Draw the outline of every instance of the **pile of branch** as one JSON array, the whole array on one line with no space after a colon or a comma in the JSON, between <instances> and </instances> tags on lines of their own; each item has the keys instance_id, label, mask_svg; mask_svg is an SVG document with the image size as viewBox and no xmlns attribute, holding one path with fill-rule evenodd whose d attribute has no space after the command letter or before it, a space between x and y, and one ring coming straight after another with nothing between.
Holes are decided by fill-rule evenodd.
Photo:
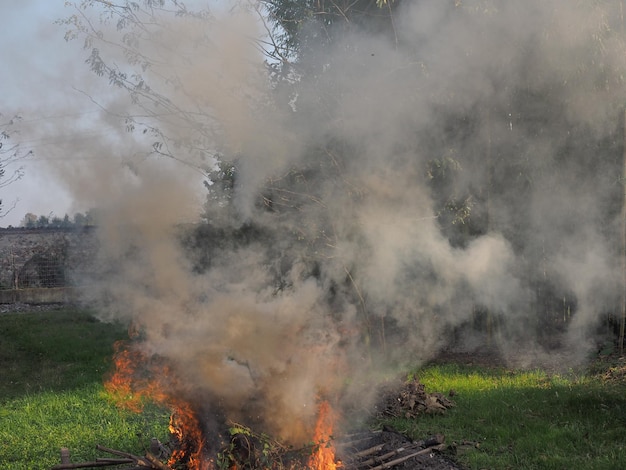
<instances>
[{"instance_id":1,"label":"pile of branch","mask_svg":"<svg viewBox=\"0 0 626 470\"><path fill-rule=\"evenodd\" d=\"M144 456L139 456L129 453L105 447L100 445L95 446L99 450L113 455L117 457L109 457L97 458L93 461L75 463L71 463L69 450L66 448L61 448L61 463L52 467L51 470L61 470L78 469L99 468L111 466L115 466L120 470L174 470L168 465L163 463L159 457L164 453L165 449L157 439L153 439L151 443L151 450L146 452ZM126 467L118 467L122 465L129 465Z\"/></svg>"},{"instance_id":2,"label":"pile of branch","mask_svg":"<svg viewBox=\"0 0 626 470\"><path fill-rule=\"evenodd\" d=\"M411 441L398 435L398 439L390 439L383 437L385 431L367 433L363 435L354 435L352 440L344 441L338 444L343 470L382 470L400 466L412 459L417 459L427 454L442 451L445 447L443 435L437 435L425 440L417 441Z\"/></svg>"},{"instance_id":3,"label":"pile of branch","mask_svg":"<svg viewBox=\"0 0 626 470\"><path fill-rule=\"evenodd\" d=\"M399 387L388 388L382 392L382 397L379 402L378 408L380 416L387 416L407 418L414 418L422 414L442 413L456 404L450 399L439 392L430 393L426 392L424 385L415 378L406 381ZM449 396L453 396L454 392L450 391Z\"/></svg>"}]
</instances>

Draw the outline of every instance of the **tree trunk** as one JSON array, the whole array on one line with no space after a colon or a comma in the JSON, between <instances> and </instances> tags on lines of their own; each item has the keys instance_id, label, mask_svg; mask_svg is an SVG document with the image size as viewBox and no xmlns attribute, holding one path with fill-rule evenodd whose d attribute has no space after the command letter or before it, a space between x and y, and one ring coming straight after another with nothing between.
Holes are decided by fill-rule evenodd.
<instances>
[{"instance_id":1,"label":"tree trunk","mask_svg":"<svg viewBox=\"0 0 626 470\"><path fill-rule=\"evenodd\" d=\"M623 195L622 204L622 264L622 314L619 325L619 353L624 354L624 332L626 329L626 110L625 108L623 119L623 130L624 134L622 137L623 146L622 151L623 154L622 159L623 168L622 169L622 191ZM619 4L620 10L620 16L622 27L622 38L624 35L624 0L621 0Z\"/></svg>"},{"instance_id":2,"label":"tree trunk","mask_svg":"<svg viewBox=\"0 0 626 470\"><path fill-rule=\"evenodd\" d=\"M492 194L494 174L495 171L492 150L491 117L490 109L487 107L486 114L487 138L486 156L488 177L487 175L486 214L486 233L490 233L493 228L493 223ZM487 342L490 347L494 336L495 321L490 304L486 309L486 324ZM491 301L493 293L489 292Z\"/></svg>"},{"instance_id":3,"label":"tree trunk","mask_svg":"<svg viewBox=\"0 0 626 470\"><path fill-rule=\"evenodd\" d=\"M626 329L626 110L624 110L624 126L623 147L622 190L623 194L622 207L622 286L622 313L619 325L619 350L620 354L624 354L624 333Z\"/></svg>"}]
</instances>

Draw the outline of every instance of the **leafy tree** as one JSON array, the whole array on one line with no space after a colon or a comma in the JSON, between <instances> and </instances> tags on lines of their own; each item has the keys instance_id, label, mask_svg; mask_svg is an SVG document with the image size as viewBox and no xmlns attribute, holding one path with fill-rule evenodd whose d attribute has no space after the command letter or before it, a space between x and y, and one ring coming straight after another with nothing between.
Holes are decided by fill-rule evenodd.
<instances>
[{"instance_id":1,"label":"leafy tree","mask_svg":"<svg viewBox=\"0 0 626 470\"><path fill-rule=\"evenodd\" d=\"M50 219L48 216L40 215L38 219L37 218L36 227L39 228L45 228L50 225Z\"/></svg>"},{"instance_id":2,"label":"leafy tree","mask_svg":"<svg viewBox=\"0 0 626 470\"><path fill-rule=\"evenodd\" d=\"M550 269L564 245L575 244L583 231L592 226L602 243L618 254L615 224L621 205L621 185L615 184L615 175L621 173L622 119L624 69L609 57L623 46L622 1L554 6L553 19L573 13L599 19L597 24L587 28L591 40L569 44L551 39L561 33L558 20L540 24L535 34L522 34L526 42L518 44L506 54L486 61L475 60L484 67L468 65L467 83L493 81L494 94L484 96L479 88L465 103L456 99L456 90L446 89L434 97L430 122L416 129L414 141L402 141L404 148L433 150L423 170L427 175L439 226L453 246L464 247L487 232L500 232L506 237L523 263L516 274L527 288L534 293L525 309L532 312L523 328L544 333L545 326L556 324L575 303L576 294L563 287L562 274ZM276 26L276 42L285 57L293 59L289 65L323 82L324 71L342 67L325 56L318 70L300 68L313 44L331 44L352 28L384 30L398 48L428 73L438 76L455 69L438 69L443 59L437 56L422 56L421 45L396 35L392 9L386 21L370 19L368 6L386 6L381 2L316 2L276 0L264 2ZM516 6L502 2L458 2L446 12L449 18L474 22L481 35L499 34L490 38L492 44L506 40L507 33L493 27L515 13ZM615 119L598 133L596 121L571 112L570 105L581 95L593 96L603 102L609 89L616 99L602 110ZM549 217L550 209L538 210L531 202L549 187L558 188L568 196ZM454 44L469 57L484 57L483 42L469 36L466 43ZM354 158L351 147L341 143L331 151L340 168ZM603 204L594 205L591 213L582 211L586 201L582 194L594 193ZM552 42L558 44L560 57L547 66L541 55L553 55ZM547 134L567 137L553 142L545 152ZM294 183L284 178L282 192L294 192ZM309 170L319 162L312 151L308 156ZM559 238L552 235L554 224L563 236ZM395 73L399 81L413 77ZM331 223L320 230L329 235ZM604 116L597 116L597 122L606 122ZM587 188L574 187L574 180ZM307 29L312 22L321 27Z\"/></svg>"},{"instance_id":3,"label":"leafy tree","mask_svg":"<svg viewBox=\"0 0 626 470\"><path fill-rule=\"evenodd\" d=\"M208 106L193 99L193 91L186 89L189 85L185 78L192 64L208 50L214 46L204 32L211 24L212 16L208 8L195 11L189 9L182 3L175 0L147 0L140 3L132 1L111 2L100 0L91 0L78 3L67 2L74 10L74 14L57 22L67 28L66 40L83 38L85 48L89 53L86 62L95 75L108 79L111 86L125 92L130 96L132 103L127 112L118 115L129 132L136 132L152 141L150 154L168 157L197 170L202 174L209 172L215 163L216 145L219 135L219 124ZM189 31L197 31L196 40L193 50L178 50L170 58L173 63L163 63L158 57L159 49L171 52L170 42L177 39L166 35L170 21L187 22ZM121 63L115 58L121 53L126 63Z\"/></svg>"},{"instance_id":4,"label":"leafy tree","mask_svg":"<svg viewBox=\"0 0 626 470\"><path fill-rule=\"evenodd\" d=\"M255 7L269 32L267 41L258 44L267 52L274 94L246 101L235 98L249 90L221 89L236 97L227 103L262 121L264 108L289 109L293 128L305 128L310 121L323 124L307 145L305 155L289 167L281 167L253 188L258 216L253 218L265 230L243 230L267 241L271 230L291 235L288 245L269 246L270 258L281 259L275 270L279 286L286 267L302 262L304 273L320 276L320 264L330 265L333 303L342 299L359 307L370 336L372 311L379 311L380 330L391 325L384 324L388 305L370 306L372 296L362 287L364 276L357 268L357 255L341 257L339 247L350 244L356 254L374 251L361 221L332 211L339 199L356 212L370 204L386 207L385 192L376 189L406 181L408 195L413 187L427 186L436 225L453 248L462 250L487 233L501 233L520 261L513 274L530 294L522 310L535 312L522 319L521 331L540 331L576 302L563 273L549 270L557 255L586 235L576 227L579 222L609 246L617 238L614 222L621 206L619 178L622 146L618 121L602 130L574 106L580 94L604 101L609 87L616 100L601 111L616 116L623 105L623 72L609 60L623 43L618 22L620 2L579 2L573 5L556 4L550 19L529 32L503 28L498 25L524 13L525 5L502 1L446 2L441 21L450 37L450 49L422 48L431 38L398 35L395 13L408 2L375 0L263 0ZM87 63L93 72L130 95L135 108L122 116L128 129L153 137L152 152L191 165L207 177L208 206L230 209L247 175L243 156L255 148L235 149L224 144L227 123L221 123L209 100L195 100L188 66L215 47L207 33L198 35L193 48L181 50L173 67L164 67L158 52L169 49L168 21L184 21L189 30L209 31L214 24L210 10L191 11L177 1L111 2L93 0L74 5L75 13L63 22L68 28L68 38L82 37L89 52ZM403 122L379 109L362 108L374 116L369 124L392 119L402 139L390 150L383 167L361 160L371 136L348 137L336 105L348 96L356 100L385 97L401 107ZM382 37L393 46L374 77L364 85L353 76L342 82L345 64L355 65L360 43L350 42L350 34L359 31L368 33L357 38ZM573 12L598 19L598 23L585 31L592 40L558 43L560 50L553 50L559 19ZM399 280L433 286L438 276L428 259L402 258ZM562 200L540 207L534 198L547 197L555 187L562 189ZM408 82L416 85L400 99L392 92ZM486 293L478 309L491 310L493 302ZM207 240L232 231L207 230ZM97 21L87 13L95 8L100 14ZM113 52L122 51L126 62L119 61ZM215 224L218 219L207 211L206 219ZM377 60L372 52L358 58ZM194 241L194 249L203 244L201 236ZM253 76L259 71L250 67L245 74ZM379 184L368 184L368 178L379 178ZM304 93L316 99L297 100ZM362 70L372 72L370 62Z\"/></svg>"},{"instance_id":5,"label":"leafy tree","mask_svg":"<svg viewBox=\"0 0 626 470\"><path fill-rule=\"evenodd\" d=\"M401 2L374 0L338 0L334 1L304 0L262 0L261 3L267 12L272 25L272 57L287 61L297 58L300 53L305 53L311 47L317 48L332 44L340 34L344 34L352 29L364 30L371 34L391 34L396 41L393 20L393 9L398 6Z\"/></svg>"}]
</instances>

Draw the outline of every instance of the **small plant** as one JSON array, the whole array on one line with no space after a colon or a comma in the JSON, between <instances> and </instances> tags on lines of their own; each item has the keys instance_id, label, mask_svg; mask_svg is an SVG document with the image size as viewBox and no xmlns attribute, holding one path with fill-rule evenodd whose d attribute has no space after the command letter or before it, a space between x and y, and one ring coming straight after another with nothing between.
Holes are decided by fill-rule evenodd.
<instances>
[{"instance_id":1,"label":"small plant","mask_svg":"<svg viewBox=\"0 0 626 470\"><path fill-rule=\"evenodd\" d=\"M296 450L277 441L266 434L253 432L250 428L233 422L229 430L230 441L227 447L218 453L217 465L220 470L225 470L233 468L252 470L263 469L286 470L296 468L302 468L302 463L310 455L311 447Z\"/></svg>"}]
</instances>

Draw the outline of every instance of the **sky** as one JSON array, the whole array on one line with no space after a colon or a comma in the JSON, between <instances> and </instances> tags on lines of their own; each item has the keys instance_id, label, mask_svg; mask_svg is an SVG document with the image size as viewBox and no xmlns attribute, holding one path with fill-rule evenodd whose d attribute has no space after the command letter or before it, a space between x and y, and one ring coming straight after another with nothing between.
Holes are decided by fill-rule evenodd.
<instances>
[{"instance_id":1,"label":"sky","mask_svg":"<svg viewBox=\"0 0 626 470\"><path fill-rule=\"evenodd\" d=\"M2 34L5 46L1 52L4 66L0 68L0 82L2 86L2 101L0 105L0 123L5 124L15 116L22 117L17 125L3 129L11 133L11 144L18 144L22 155L34 153L6 167L7 176L22 167L23 175L20 180L0 188L0 198L3 203L3 215L0 219L0 227L19 226L27 213L63 218L66 213L72 218L75 213L90 210L97 201L89 201L89 197L79 197L67 187L73 184L69 179L67 168L85 161L102 157L92 150L123 145L129 154L138 151L135 139L125 133L119 122L112 122L103 115L102 108L106 103L92 99L96 95L100 100L112 91L106 80L95 76L84 62L90 51L83 48L82 40L66 41L64 37L67 28L55 22L70 16L75 10L63 0L25 0L18 2L0 2L0 16L3 20ZM187 5L207 3L189 1ZM65 167L64 174L59 175L61 166ZM219 1L211 4L220 5Z\"/></svg>"},{"instance_id":2,"label":"sky","mask_svg":"<svg viewBox=\"0 0 626 470\"><path fill-rule=\"evenodd\" d=\"M93 105L72 87L80 83L81 73L76 66L84 54L79 45L65 42L63 28L54 24L55 20L64 16L67 11L62 0L29 0L18 2L0 2L0 14L3 19L4 44L13 46L3 48L3 64L11 64L0 69L3 97L0 111L3 124L16 115L21 116L23 125L30 129L44 126L62 120L69 122L87 117L94 112ZM72 214L73 205L69 194L47 171L44 161L49 155L55 158L70 158L57 155L56 143L85 138L84 133L68 129L67 134L42 137L41 133L23 130L12 139L12 143L19 143L22 154L31 150L35 154L9 166L6 170L9 174L19 166L24 167L24 175L20 180L0 189L0 195L5 210L11 209L0 221L0 226L17 226L28 212L38 215L53 215L63 217L66 213ZM7 129L12 133L15 127Z\"/></svg>"}]
</instances>

